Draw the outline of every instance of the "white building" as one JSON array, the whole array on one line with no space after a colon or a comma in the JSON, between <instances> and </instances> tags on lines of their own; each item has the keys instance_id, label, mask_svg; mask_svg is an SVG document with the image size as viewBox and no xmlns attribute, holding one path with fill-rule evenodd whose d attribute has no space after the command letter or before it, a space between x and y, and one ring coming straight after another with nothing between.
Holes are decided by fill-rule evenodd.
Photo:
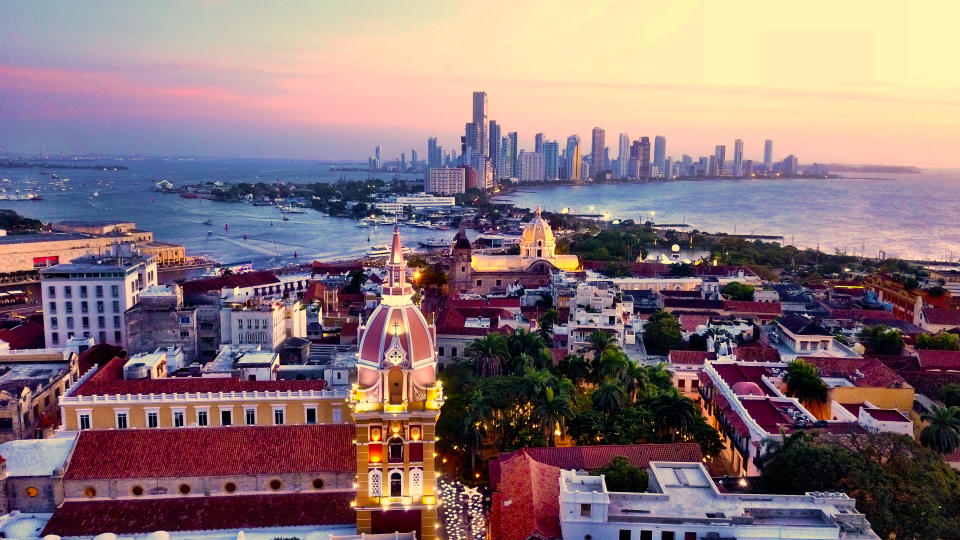
<instances>
[{"instance_id":1,"label":"white building","mask_svg":"<svg viewBox=\"0 0 960 540\"><path fill-rule=\"evenodd\" d=\"M593 331L598 330L606 331L615 337L617 344L621 347L635 343L635 334L629 323L632 313L632 304L626 305L613 288L603 289L581 281L577 286L575 295L570 304L570 318L567 324L568 342L568 351L573 354L578 354L588 350L590 346L588 340Z\"/></svg>"},{"instance_id":2,"label":"white building","mask_svg":"<svg viewBox=\"0 0 960 540\"><path fill-rule=\"evenodd\" d=\"M650 462L647 493L608 491L603 475L596 476L574 471L561 470L559 499L562 536L567 539L616 540L694 540L707 538L728 539L834 539L857 540L878 539L865 516L856 509L855 500L842 493L811 492L804 495L721 493L702 463Z\"/></svg>"},{"instance_id":3,"label":"white building","mask_svg":"<svg viewBox=\"0 0 960 540\"><path fill-rule=\"evenodd\" d=\"M544 156L542 153L526 152L520 152L518 159L519 177L520 182L543 182L545 178Z\"/></svg>"},{"instance_id":4,"label":"white building","mask_svg":"<svg viewBox=\"0 0 960 540\"><path fill-rule=\"evenodd\" d=\"M302 309L299 301L261 301L254 300L241 303L223 302L221 309L220 321L221 335L221 344L246 345L258 346L270 350L276 350L287 337L306 337L306 311Z\"/></svg>"},{"instance_id":5,"label":"white building","mask_svg":"<svg viewBox=\"0 0 960 540\"><path fill-rule=\"evenodd\" d=\"M107 255L78 258L69 263L55 265L41 271L41 283L44 318L45 343L47 347L60 347L74 336L93 337L97 342L126 346L125 311L137 304L144 289L157 285L157 265L154 255L144 255L132 244L114 245Z\"/></svg>"},{"instance_id":6,"label":"white building","mask_svg":"<svg viewBox=\"0 0 960 540\"><path fill-rule=\"evenodd\" d=\"M415 210L430 208L450 207L455 206L455 198L447 196L445 197L440 197L427 193L418 193L411 196L398 196L393 201L381 202L375 203L375 208L383 212L391 214L397 214L403 212L404 207L411 207Z\"/></svg>"},{"instance_id":7,"label":"white building","mask_svg":"<svg viewBox=\"0 0 960 540\"><path fill-rule=\"evenodd\" d=\"M466 192L466 170L462 168L431 168L428 172L424 188L424 192L442 195L451 195Z\"/></svg>"}]
</instances>

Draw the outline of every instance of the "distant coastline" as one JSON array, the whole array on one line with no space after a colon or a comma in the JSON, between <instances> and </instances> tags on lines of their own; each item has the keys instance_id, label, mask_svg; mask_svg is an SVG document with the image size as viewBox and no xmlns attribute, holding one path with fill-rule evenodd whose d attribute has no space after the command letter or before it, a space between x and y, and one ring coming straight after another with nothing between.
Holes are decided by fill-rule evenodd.
<instances>
[{"instance_id":1,"label":"distant coastline","mask_svg":"<svg viewBox=\"0 0 960 540\"><path fill-rule=\"evenodd\" d=\"M1 161L0 168L19 169L29 169L33 168L50 169L70 169L93 170L114 170L112 171L128 170L129 167L117 165L85 165L63 164L55 164L21 161Z\"/></svg>"}]
</instances>

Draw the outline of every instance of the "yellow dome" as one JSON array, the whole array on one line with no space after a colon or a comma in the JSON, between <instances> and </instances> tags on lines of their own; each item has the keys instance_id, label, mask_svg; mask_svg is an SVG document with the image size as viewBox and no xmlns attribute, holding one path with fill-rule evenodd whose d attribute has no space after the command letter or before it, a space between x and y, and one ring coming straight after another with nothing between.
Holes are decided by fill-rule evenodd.
<instances>
[{"instance_id":1,"label":"yellow dome","mask_svg":"<svg viewBox=\"0 0 960 540\"><path fill-rule=\"evenodd\" d=\"M535 217L525 225L520 241L521 247L548 247L552 248L555 244L554 236L548 222L541 217L541 210L539 205L536 210Z\"/></svg>"}]
</instances>

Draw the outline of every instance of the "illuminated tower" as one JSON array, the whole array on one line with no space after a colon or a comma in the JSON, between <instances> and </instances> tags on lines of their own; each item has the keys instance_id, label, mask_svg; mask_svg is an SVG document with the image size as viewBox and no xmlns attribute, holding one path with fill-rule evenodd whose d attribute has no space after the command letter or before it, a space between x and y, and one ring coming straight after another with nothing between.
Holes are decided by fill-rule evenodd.
<instances>
[{"instance_id":1,"label":"illuminated tower","mask_svg":"<svg viewBox=\"0 0 960 540\"><path fill-rule=\"evenodd\" d=\"M356 426L357 464L357 530L361 533L387 533L416 531L418 539L432 540L436 538L437 517L436 502L436 475L434 467L435 425L443 400L441 387L436 378L436 333L412 300L413 289L406 281L406 267L398 231L395 227L391 253L386 266L390 278L383 292L383 299L360 332L357 381L348 400Z\"/></svg>"}]
</instances>

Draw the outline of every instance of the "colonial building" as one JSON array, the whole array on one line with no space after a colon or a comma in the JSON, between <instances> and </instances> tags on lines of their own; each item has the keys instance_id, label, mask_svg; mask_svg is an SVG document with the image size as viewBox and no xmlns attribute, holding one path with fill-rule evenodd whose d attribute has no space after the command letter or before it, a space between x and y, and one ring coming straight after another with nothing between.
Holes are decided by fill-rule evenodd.
<instances>
[{"instance_id":1,"label":"colonial building","mask_svg":"<svg viewBox=\"0 0 960 540\"><path fill-rule=\"evenodd\" d=\"M552 270L577 271L583 269L578 255L559 255L555 254L556 242L549 223L541 217L541 212L538 206L535 216L524 228L519 243L520 255L497 255L475 254L464 233L458 233L453 246L450 273L451 292L464 292L486 293L504 290L508 287L518 285L528 288L536 288L549 284Z\"/></svg>"},{"instance_id":2,"label":"colonial building","mask_svg":"<svg viewBox=\"0 0 960 540\"><path fill-rule=\"evenodd\" d=\"M443 400L441 387L436 378L437 359L435 331L412 300L413 289L405 280L406 267L398 230L395 228L391 253L387 263L388 281L383 290L383 300L360 331L357 382L348 400L356 426L357 505L357 529L359 533L415 532L418 539L435 540L437 525L436 474L434 468L435 425Z\"/></svg>"}]
</instances>

